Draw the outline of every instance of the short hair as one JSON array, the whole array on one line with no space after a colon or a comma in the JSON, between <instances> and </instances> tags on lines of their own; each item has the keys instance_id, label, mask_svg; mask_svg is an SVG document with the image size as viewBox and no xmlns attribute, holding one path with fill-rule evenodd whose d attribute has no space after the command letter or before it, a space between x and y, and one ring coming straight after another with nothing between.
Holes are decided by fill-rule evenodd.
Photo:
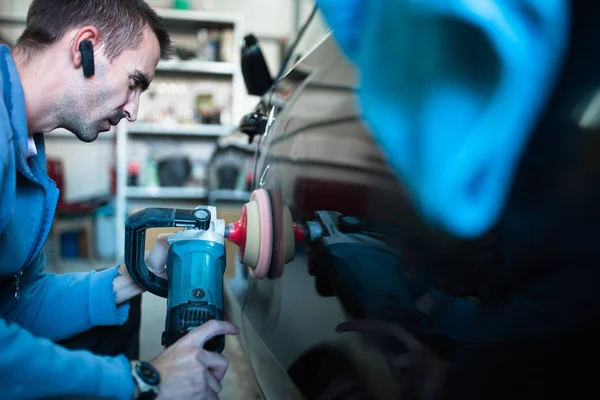
<instances>
[{"instance_id":1,"label":"short hair","mask_svg":"<svg viewBox=\"0 0 600 400\"><path fill-rule=\"evenodd\" d=\"M157 37L160 47L160 58L165 60L170 58L172 45L170 36L162 20L152 8L143 0L33 0L28 11L25 30L17 41L16 45L24 54L28 58L37 53L44 50L61 39L67 31L88 25L96 26L99 30L107 58L111 61L120 55L123 51L137 48L143 36L143 27L149 26Z\"/></svg>"}]
</instances>

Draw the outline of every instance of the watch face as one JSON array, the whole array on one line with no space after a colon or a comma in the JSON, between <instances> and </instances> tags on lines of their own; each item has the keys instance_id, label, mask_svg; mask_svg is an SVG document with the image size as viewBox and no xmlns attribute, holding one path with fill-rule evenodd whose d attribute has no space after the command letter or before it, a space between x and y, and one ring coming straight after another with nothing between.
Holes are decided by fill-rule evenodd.
<instances>
[{"instance_id":1,"label":"watch face","mask_svg":"<svg viewBox=\"0 0 600 400\"><path fill-rule=\"evenodd\" d=\"M152 385L158 385L160 381L160 377L158 372L156 370L151 364L144 362L139 362L137 369L138 374L147 384Z\"/></svg>"}]
</instances>

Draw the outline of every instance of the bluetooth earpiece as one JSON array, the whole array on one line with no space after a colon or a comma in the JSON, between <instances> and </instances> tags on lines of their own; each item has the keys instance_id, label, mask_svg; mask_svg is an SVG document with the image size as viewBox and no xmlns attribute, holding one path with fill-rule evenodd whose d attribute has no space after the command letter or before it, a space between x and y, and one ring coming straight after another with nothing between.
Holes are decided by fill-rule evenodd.
<instances>
[{"instance_id":1,"label":"bluetooth earpiece","mask_svg":"<svg viewBox=\"0 0 600 400\"><path fill-rule=\"evenodd\" d=\"M93 48L92 41L88 40L84 40L80 42L79 49L81 53L82 59L82 65L84 76L88 77L94 75L95 73L94 52Z\"/></svg>"}]
</instances>

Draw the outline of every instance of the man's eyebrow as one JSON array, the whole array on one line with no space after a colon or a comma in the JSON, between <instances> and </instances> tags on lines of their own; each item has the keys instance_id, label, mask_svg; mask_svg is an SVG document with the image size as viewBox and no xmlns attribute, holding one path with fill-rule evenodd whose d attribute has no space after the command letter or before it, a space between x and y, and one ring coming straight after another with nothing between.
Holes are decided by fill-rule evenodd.
<instances>
[{"instance_id":1,"label":"man's eyebrow","mask_svg":"<svg viewBox=\"0 0 600 400\"><path fill-rule=\"evenodd\" d=\"M139 80L141 86L143 91L144 91L148 88L150 84L152 79L147 76L149 75L147 75L141 71L137 70L135 70L132 76L138 80Z\"/></svg>"}]
</instances>

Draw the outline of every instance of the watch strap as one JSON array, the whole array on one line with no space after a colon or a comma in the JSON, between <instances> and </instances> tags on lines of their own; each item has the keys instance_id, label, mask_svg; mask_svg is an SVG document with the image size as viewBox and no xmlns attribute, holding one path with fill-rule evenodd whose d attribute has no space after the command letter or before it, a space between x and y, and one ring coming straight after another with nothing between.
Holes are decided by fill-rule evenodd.
<instances>
[{"instance_id":1,"label":"watch strap","mask_svg":"<svg viewBox=\"0 0 600 400\"><path fill-rule=\"evenodd\" d=\"M149 392L144 392L139 394L136 400L152 400L156 399L157 395L157 394L151 391Z\"/></svg>"},{"instance_id":2,"label":"watch strap","mask_svg":"<svg viewBox=\"0 0 600 400\"><path fill-rule=\"evenodd\" d=\"M139 361L135 360L130 361L131 371L132 377L138 389L139 394L136 399L141 400L152 400L156 398L159 392L158 385L152 385L147 382L139 375L138 370L139 366L143 364Z\"/></svg>"}]
</instances>

